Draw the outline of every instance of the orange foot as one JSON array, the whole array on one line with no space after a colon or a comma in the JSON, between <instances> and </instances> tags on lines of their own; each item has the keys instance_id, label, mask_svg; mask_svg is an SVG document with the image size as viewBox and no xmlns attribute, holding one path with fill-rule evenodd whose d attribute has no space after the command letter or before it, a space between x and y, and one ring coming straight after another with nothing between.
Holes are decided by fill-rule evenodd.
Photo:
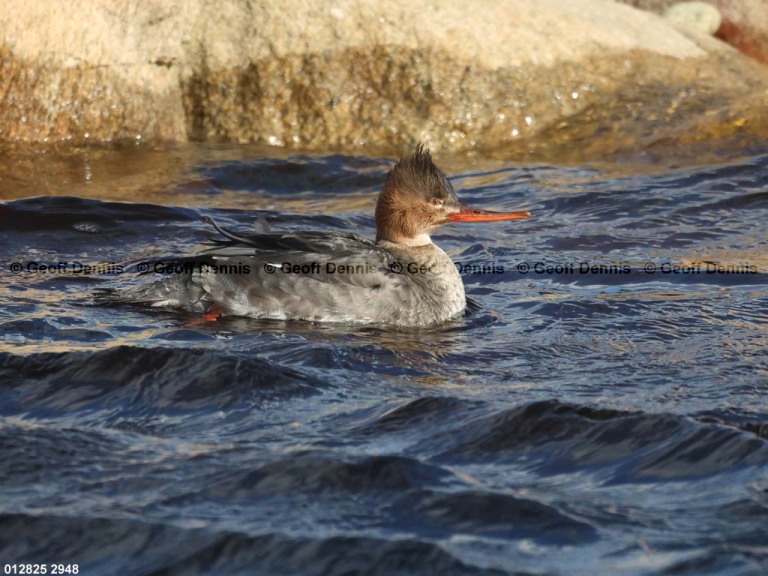
<instances>
[{"instance_id":1,"label":"orange foot","mask_svg":"<svg viewBox=\"0 0 768 576\"><path fill-rule=\"evenodd\" d=\"M204 325L209 322L214 322L219 320L222 316L219 309L215 309L210 311L199 316L194 317L190 318L185 321L184 325L189 328L193 328Z\"/></svg>"}]
</instances>

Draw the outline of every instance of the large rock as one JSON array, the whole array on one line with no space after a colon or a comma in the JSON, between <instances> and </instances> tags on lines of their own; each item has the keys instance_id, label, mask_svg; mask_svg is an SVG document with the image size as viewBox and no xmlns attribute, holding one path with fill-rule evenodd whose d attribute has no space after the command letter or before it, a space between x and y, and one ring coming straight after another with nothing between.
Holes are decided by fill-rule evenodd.
<instances>
[{"instance_id":1,"label":"large rock","mask_svg":"<svg viewBox=\"0 0 768 576\"><path fill-rule=\"evenodd\" d=\"M0 140L25 142L154 141L215 141L258 142L320 150L362 147L391 151L419 138L435 148L495 150L518 155L532 150L594 157L682 136L693 142L735 133L758 137L768 132L767 71L716 40L676 29L659 16L606 0L481 0L469 4L462 0L343 0L315 3L298 0L72 0L66 3L5 0L0 17Z\"/></svg>"}]
</instances>

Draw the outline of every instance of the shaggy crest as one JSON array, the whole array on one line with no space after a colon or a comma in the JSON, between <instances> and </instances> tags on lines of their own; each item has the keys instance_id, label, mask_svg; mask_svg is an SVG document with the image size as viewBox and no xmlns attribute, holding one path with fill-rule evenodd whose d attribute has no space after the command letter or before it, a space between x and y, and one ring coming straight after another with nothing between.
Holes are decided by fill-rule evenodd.
<instances>
[{"instance_id":1,"label":"shaggy crest","mask_svg":"<svg viewBox=\"0 0 768 576\"><path fill-rule=\"evenodd\" d=\"M434 164L429 150L424 147L422 143L418 143L414 152L408 156L401 159L388 175L384 188L385 192L389 189L398 189L404 192L407 190L420 199L427 201L433 198L458 201L455 194L453 187L443 172L438 169Z\"/></svg>"}]
</instances>

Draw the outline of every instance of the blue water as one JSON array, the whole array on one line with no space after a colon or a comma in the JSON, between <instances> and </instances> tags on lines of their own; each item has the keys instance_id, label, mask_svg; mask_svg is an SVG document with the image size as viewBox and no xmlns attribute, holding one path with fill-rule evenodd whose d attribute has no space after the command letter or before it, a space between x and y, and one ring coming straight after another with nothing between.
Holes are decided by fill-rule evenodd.
<instances>
[{"instance_id":1,"label":"blue water","mask_svg":"<svg viewBox=\"0 0 768 576\"><path fill-rule=\"evenodd\" d=\"M393 160L345 156L251 157L241 148L203 150L171 188L145 189L135 203L110 201L108 184L97 189L71 159L66 196L27 197L42 187L33 181L3 179L0 221L0 563L75 563L83 575L148 574L765 574L768 570L768 154L686 169L607 165L576 168L483 161L443 163L463 201L488 209L534 211L530 221L445 227L434 238L466 272L464 278L471 304L466 315L435 329L401 331L353 326L227 318L217 321L140 307L95 305L96 290L145 281L127 264L121 273L63 273L56 266L134 263L194 252L215 235L200 217L208 215L232 230L249 231L261 216L276 230L346 230L373 237L373 201ZM55 265L50 273L28 271L41 265Z\"/></svg>"}]
</instances>

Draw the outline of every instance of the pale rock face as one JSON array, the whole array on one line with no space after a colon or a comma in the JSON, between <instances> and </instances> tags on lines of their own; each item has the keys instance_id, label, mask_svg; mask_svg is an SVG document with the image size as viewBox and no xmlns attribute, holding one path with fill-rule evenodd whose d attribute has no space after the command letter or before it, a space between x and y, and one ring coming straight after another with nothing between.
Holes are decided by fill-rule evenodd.
<instances>
[{"instance_id":1,"label":"pale rock face","mask_svg":"<svg viewBox=\"0 0 768 576\"><path fill-rule=\"evenodd\" d=\"M527 150L538 145L567 149L592 134L612 132L636 141L664 126L677 133L681 124L695 131L685 110L736 109L749 117L756 103L742 104L768 86L768 77L721 43L687 34L656 15L608 0L480 0L470 3L460 0L328 0L322 3L299 0L74 0L65 3L5 0L0 16L0 142L207 141L256 142L318 150L371 147L396 153L405 142L421 140L436 149ZM598 156L606 152L604 140L582 150ZM628 102L649 101L643 110L633 110ZM745 124L752 130L765 125L761 118Z\"/></svg>"}]
</instances>

